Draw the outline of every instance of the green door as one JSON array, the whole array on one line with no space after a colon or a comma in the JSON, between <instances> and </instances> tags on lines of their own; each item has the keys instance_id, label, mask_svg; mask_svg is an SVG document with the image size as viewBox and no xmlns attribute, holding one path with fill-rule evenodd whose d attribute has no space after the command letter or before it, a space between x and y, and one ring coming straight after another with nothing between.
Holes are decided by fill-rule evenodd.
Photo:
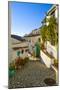
<instances>
[{"instance_id":1,"label":"green door","mask_svg":"<svg viewBox=\"0 0 60 90\"><path fill-rule=\"evenodd\" d=\"M17 51L17 56L20 56L20 51Z\"/></svg>"},{"instance_id":2,"label":"green door","mask_svg":"<svg viewBox=\"0 0 60 90\"><path fill-rule=\"evenodd\" d=\"M35 46L35 53L36 57L40 57L40 47L39 43L36 43Z\"/></svg>"}]
</instances>

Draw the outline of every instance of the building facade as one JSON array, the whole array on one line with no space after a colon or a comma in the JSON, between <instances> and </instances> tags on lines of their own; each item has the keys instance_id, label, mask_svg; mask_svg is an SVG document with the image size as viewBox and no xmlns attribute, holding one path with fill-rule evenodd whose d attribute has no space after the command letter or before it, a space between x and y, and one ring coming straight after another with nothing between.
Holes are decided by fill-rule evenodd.
<instances>
[{"instance_id":1,"label":"building facade","mask_svg":"<svg viewBox=\"0 0 60 90\"><path fill-rule=\"evenodd\" d=\"M34 51L35 44L39 39L40 41L40 30L34 29L36 30L34 30L30 33L29 34L24 36L25 37L21 37L16 35L11 35L11 45L12 51L11 49L12 55L11 59L12 57L12 60L15 60L17 56L17 52L20 52L20 57L24 58L28 56L28 54L32 54Z\"/></svg>"},{"instance_id":2,"label":"building facade","mask_svg":"<svg viewBox=\"0 0 60 90\"><path fill-rule=\"evenodd\" d=\"M29 44L28 47L29 45L29 50L32 54L33 52L33 50L35 46L36 42L40 42L41 38L40 33L40 29L34 29L36 30L31 30L33 31L29 34L24 36L24 39L29 42L27 43Z\"/></svg>"},{"instance_id":3,"label":"building facade","mask_svg":"<svg viewBox=\"0 0 60 90\"><path fill-rule=\"evenodd\" d=\"M20 52L20 57L24 57L22 58L27 57L28 53L27 54L28 50L28 42L24 39L21 37L17 35L11 35L11 52L12 54L11 61L15 60L17 57L17 53Z\"/></svg>"},{"instance_id":4,"label":"building facade","mask_svg":"<svg viewBox=\"0 0 60 90\"><path fill-rule=\"evenodd\" d=\"M58 24L59 8L58 5L54 5L48 10L46 17L44 19L42 22L42 24L47 26L49 25L49 20L51 17L55 17L57 23ZM56 45L51 45L51 43L49 41L47 41L47 44L45 43L45 47L46 47L47 51L50 54L52 53L53 56L57 59L58 57L57 57L57 52L58 50ZM57 36L57 39L58 39L58 28L56 28L55 32ZM58 41L58 40L57 41ZM58 42L57 43L58 43Z\"/></svg>"}]
</instances>

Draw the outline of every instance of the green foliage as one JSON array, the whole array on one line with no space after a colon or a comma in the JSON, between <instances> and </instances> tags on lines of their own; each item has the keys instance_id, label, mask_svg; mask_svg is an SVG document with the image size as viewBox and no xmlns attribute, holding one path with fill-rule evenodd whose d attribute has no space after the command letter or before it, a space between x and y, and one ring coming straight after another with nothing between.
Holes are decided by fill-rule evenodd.
<instances>
[{"instance_id":1,"label":"green foliage","mask_svg":"<svg viewBox=\"0 0 60 90\"><path fill-rule=\"evenodd\" d=\"M55 45L57 42L58 37L57 34L58 33L57 26L56 18L52 16L51 16L49 20L48 19L49 25L47 26L49 33L48 37L50 42L51 42L52 45Z\"/></svg>"},{"instance_id":2,"label":"green foliage","mask_svg":"<svg viewBox=\"0 0 60 90\"><path fill-rule=\"evenodd\" d=\"M43 42L45 42L47 38L46 31L47 33L47 26L45 25L43 26L42 26L41 30L41 34Z\"/></svg>"},{"instance_id":3,"label":"green foliage","mask_svg":"<svg viewBox=\"0 0 60 90\"><path fill-rule=\"evenodd\" d=\"M10 78L11 77L15 75L15 65L13 61L11 64L10 62L8 73Z\"/></svg>"},{"instance_id":4,"label":"green foliage","mask_svg":"<svg viewBox=\"0 0 60 90\"><path fill-rule=\"evenodd\" d=\"M15 75L15 70L10 70L9 68L9 76L10 78Z\"/></svg>"},{"instance_id":5,"label":"green foliage","mask_svg":"<svg viewBox=\"0 0 60 90\"><path fill-rule=\"evenodd\" d=\"M15 65L13 61L11 64L10 62L9 69L10 70L15 70Z\"/></svg>"},{"instance_id":6,"label":"green foliage","mask_svg":"<svg viewBox=\"0 0 60 90\"><path fill-rule=\"evenodd\" d=\"M50 41L52 45L56 45L58 42L58 34L57 36L58 32L58 28L56 27L58 27L56 19L54 16L51 16L48 20L49 24L47 25L49 26L43 25L41 29L41 34L43 42L44 44L46 41Z\"/></svg>"}]
</instances>

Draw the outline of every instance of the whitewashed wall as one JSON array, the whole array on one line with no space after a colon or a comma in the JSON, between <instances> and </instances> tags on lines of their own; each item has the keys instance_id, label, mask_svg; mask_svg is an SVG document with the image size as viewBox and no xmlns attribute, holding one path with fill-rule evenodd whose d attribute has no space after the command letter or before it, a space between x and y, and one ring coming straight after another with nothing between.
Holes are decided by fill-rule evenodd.
<instances>
[{"instance_id":1,"label":"whitewashed wall","mask_svg":"<svg viewBox=\"0 0 60 90\"><path fill-rule=\"evenodd\" d=\"M42 51L40 51L40 54L42 62L49 68L50 68L52 62L53 63L52 61L51 63L51 58L50 58Z\"/></svg>"},{"instance_id":2,"label":"whitewashed wall","mask_svg":"<svg viewBox=\"0 0 60 90\"><path fill-rule=\"evenodd\" d=\"M50 55L52 52L52 54L57 60L57 53L58 51L56 46L52 46L48 41L47 44L45 46L47 50L47 51Z\"/></svg>"},{"instance_id":3,"label":"whitewashed wall","mask_svg":"<svg viewBox=\"0 0 60 90\"><path fill-rule=\"evenodd\" d=\"M11 61L15 60L17 57L17 51L21 51L21 49L17 49L19 50L12 50L12 56ZM28 53L24 51L23 54L20 54L20 57L23 58L27 57Z\"/></svg>"},{"instance_id":4,"label":"whitewashed wall","mask_svg":"<svg viewBox=\"0 0 60 90\"><path fill-rule=\"evenodd\" d=\"M59 7L57 6L56 5L55 16L58 20L58 16L59 12L58 11Z\"/></svg>"}]
</instances>

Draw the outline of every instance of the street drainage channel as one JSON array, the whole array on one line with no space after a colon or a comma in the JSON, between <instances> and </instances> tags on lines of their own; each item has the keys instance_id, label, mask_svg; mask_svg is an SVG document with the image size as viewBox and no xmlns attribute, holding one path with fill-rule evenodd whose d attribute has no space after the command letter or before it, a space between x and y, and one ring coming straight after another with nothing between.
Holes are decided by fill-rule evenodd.
<instances>
[{"instance_id":1,"label":"street drainage channel","mask_svg":"<svg viewBox=\"0 0 60 90\"><path fill-rule=\"evenodd\" d=\"M44 81L45 84L49 86L51 86L56 85L56 81L54 79L50 78L46 78Z\"/></svg>"}]
</instances>

